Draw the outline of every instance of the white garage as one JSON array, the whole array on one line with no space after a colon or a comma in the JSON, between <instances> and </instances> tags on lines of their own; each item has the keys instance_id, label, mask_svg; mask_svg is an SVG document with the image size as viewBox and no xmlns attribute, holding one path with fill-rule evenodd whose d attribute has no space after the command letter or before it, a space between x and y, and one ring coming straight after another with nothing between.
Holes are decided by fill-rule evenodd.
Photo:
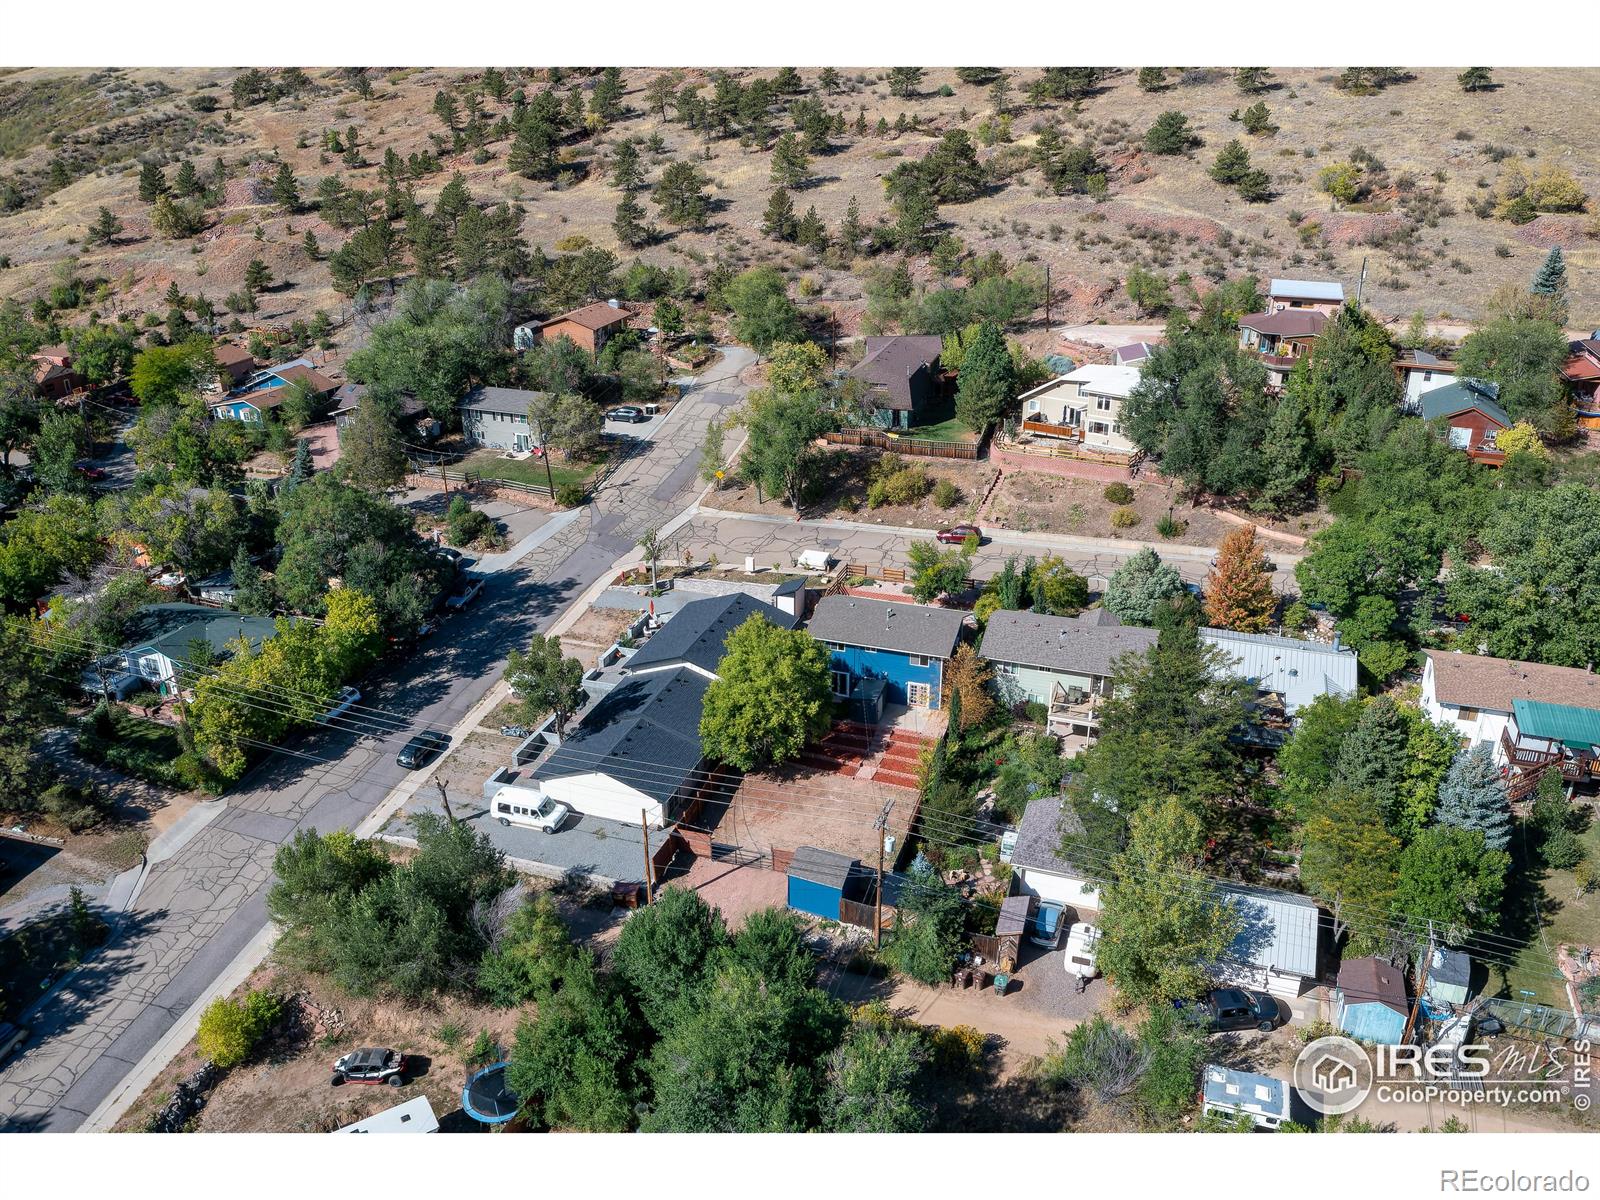
<instances>
[{"instance_id":1,"label":"white garage","mask_svg":"<svg viewBox=\"0 0 1600 1200\"><path fill-rule=\"evenodd\" d=\"M1068 905L1078 910L1095 910L1099 907L1097 893L1084 872L1061 854L1063 836L1083 835L1083 828L1077 817L1059 795L1036 799L1028 805L1018 829L1017 841L1011 856L1014 892Z\"/></svg>"}]
</instances>

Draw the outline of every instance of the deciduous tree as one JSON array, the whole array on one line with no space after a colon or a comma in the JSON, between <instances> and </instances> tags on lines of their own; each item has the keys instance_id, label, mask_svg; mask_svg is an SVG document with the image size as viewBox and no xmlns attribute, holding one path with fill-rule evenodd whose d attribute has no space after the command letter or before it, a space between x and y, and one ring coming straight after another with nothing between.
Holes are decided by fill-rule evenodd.
<instances>
[{"instance_id":1,"label":"deciduous tree","mask_svg":"<svg viewBox=\"0 0 1600 1200\"><path fill-rule=\"evenodd\" d=\"M832 694L828 651L805 632L781 629L755 614L728 636L716 678L706 690L699 731L703 750L707 757L748 771L797 758L807 743L823 735L831 721Z\"/></svg>"},{"instance_id":2,"label":"deciduous tree","mask_svg":"<svg viewBox=\"0 0 1600 1200\"><path fill-rule=\"evenodd\" d=\"M1204 588L1206 619L1210 625L1250 633L1264 632L1270 627L1277 605L1277 597L1272 588L1270 565L1253 527L1244 527L1225 535Z\"/></svg>"}]
</instances>

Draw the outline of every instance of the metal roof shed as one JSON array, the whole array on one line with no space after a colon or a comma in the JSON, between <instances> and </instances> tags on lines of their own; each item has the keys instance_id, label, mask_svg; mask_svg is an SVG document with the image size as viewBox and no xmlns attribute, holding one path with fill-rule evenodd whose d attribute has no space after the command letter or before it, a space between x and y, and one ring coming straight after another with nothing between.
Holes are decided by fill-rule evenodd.
<instances>
[{"instance_id":1,"label":"metal roof shed","mask_svg":"<svg viewBox=\"0 0 1600 1200\"><path fill-rule=\"evenodd\" d=\"M840 920L841 903L845 898L855 860L844 855L814 847L802 846L794 852L788 870L787 901L789 907L798 911L830 920Z\"/></svg>"}]
</instances>

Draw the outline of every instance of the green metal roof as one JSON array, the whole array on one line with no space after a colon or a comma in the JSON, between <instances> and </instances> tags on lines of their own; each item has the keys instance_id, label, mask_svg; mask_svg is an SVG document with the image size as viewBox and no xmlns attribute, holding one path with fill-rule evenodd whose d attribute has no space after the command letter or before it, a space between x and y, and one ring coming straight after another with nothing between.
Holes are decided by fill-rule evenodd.
<instances>
[{"instance_id":1,"label":"green metal roof","mask_svg":"<svg viewBox=\"0 0 1600 1200\"><path fill-rule=\"evenodd\" d=\"M1518 731L1523 735L1557 740L1573 748L1585 748L1600 745L1600 710L1521 699L1514 699L1513 709Z\"/></svg>"}]
</instances>

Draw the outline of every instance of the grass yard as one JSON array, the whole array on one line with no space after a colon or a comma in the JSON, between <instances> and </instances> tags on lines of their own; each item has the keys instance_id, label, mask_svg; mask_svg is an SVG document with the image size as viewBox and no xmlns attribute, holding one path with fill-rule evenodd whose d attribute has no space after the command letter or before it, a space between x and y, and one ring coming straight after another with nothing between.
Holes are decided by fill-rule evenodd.
<instances>
[{"instance_id":1,"label":"grass yard","mask_svg":"<svg viewBox=\"0 0 1600 1200\"><path fill-rule=\"evenodd\" d=\"M1576 897L1573 872L1567 871L1546 871L1543 883L1543 909L1545 921L1542 938L1536 934L1504 973L1505 993L1510 999L1519 999L1522 991L1533 992L1538 1002L1566 1009L1568 1000L1555 966L1555 948L1561 943L1594 945L1600 930L1600 891L1592 890L1580 897ZM1590 863L1600 863L1600 822L1593 822L1581 836Z\"/></svg>"},{"instance_id":2,"label":"grass yard","mask_svg":"<svg viewBox=\"0 0 1600 1200\"><path fill-rule=\"evenodd\" d=\"M953 416L935 424L914 426L906 432L906 436L932 440L974 442L978 440L978 434L958 417Z\"/></svg>"},{"instance_id":3,"label":"grass yard","mask_svg":"<svg viewBox=\"0 0 1600 1200\"><path fill-rule=\"evenodd\" d=\"M477 473L486 479L507 481L516 483L544 485L553 477L556 488L569 484L585 488L589 481L607 463L604 457L588 462L577 463L551 459L548 475L544 461L535 458L519 459L509 458L494 450L480 450L467 457L461 464L461 469Z\"/></svg>"}]
</instances>

